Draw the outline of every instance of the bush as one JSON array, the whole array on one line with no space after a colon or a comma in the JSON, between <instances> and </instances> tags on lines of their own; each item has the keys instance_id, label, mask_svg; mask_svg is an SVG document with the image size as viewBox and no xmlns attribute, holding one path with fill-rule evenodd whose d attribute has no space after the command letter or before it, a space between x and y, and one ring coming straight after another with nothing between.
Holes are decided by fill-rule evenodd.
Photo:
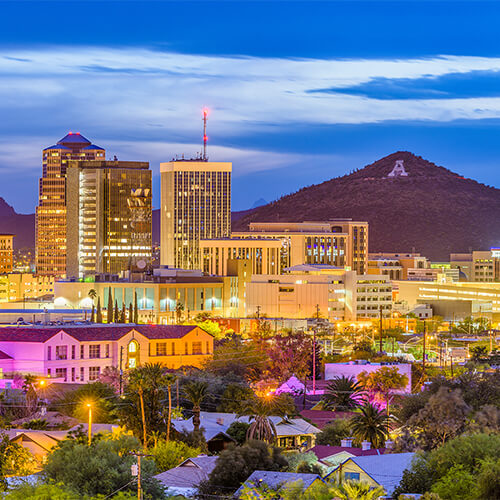
<instances>
[{"instance_id":1,"label":"bush","mask_svg":"<svg viewBox=\"0 0 500 500\"><path fill-rule=\"evenodd\" d=\"M350 436L350 427L349 420L345 419L337 419L330 424L326 425L322 430L316 437L316 445L323 445L340 446L341 440L345 438Z\"/></svg>"},{"instance_id":2,"label":"bush","mask_svg":"<svg viewBox=\"0 0 500 500\"><path fill-rule=\"evenodd\" d=\"M156 465L157 473L159 473L174 468L185 460L189 458L198 456L201 452L200 448L191 447L183 442L177 441L170 441L160 440L153 448L148 450L150 454L152 454Z\"/></svg>"},{"instance_id":3,"label":"bush","mask_svg":"<svg viewBox=\"0 0 500 500\"><path fill-rule=\"evenodd\" d=\"M229 427L226 433L234 439L238 445L242 445L246 442L246 438L247 432L250 426L247 422L234 421Z\"/></svg>"}]
</instances>

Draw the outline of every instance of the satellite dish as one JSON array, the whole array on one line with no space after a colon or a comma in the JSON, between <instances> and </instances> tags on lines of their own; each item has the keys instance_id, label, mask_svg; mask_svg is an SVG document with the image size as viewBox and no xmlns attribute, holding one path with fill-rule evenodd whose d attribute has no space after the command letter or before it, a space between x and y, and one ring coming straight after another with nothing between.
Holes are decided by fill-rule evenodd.
<instances>
[{"instance_id":1,"label":"satellite dish","mask_svg":"<svg viewBox=\"0 0 500 500\"><path fill-rule=\"evenodd\" d=\"M146 262L142 259L138 261L136 265L137 265L138 268L142 270L143 269L147 266Z\"/></svg>"}]
</instances>

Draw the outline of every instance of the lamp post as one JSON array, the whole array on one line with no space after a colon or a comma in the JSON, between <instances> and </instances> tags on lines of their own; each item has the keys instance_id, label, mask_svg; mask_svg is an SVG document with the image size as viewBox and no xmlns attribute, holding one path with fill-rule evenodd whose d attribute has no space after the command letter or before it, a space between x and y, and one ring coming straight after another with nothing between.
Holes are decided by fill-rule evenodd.
<instances>
[{"instance_id":1,"label":"lamp post","mask_svg":"<svg viewBox=\"0 0 500 500\"><path fill-rule=\"evenodd\" d=\"M91 446L92 436L92 405L89 403L87 403L88 411L88 444L89 448Z\"/></svg>"}]
</instances>

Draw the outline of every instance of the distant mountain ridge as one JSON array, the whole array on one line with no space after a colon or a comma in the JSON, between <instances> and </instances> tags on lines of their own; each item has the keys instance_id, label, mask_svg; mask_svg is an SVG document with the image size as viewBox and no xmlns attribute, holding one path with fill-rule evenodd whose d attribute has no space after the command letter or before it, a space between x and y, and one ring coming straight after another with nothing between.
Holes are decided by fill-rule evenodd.
<instances>
[{"instance_id":1,"label":"distant mountain ridge","mask_svg":"<svg viewBox=\"0 0 500 500\"><path fill-rule=\"evenodd\" d=\"M0 233L8 233L15 234L14 243L14 248L28 248L33 249L35 245L35 214L17 214L13 207L8 204L1 196L0 198Z\"/></svg>"},{"instance_id":2,"label":"distant mountain ridge","mask_svg":"<svg viewBox=\"0 0 500 500\"><path fill-rule=\"evenodd\" d=\"M451 252L467 252L471 248L478 250L500 245L500 190L469 179L406 151L398 151L350 174L307 187L268 204L245 213L233 223L233 231L247 230L249 222L327 220L331 218L350 218L369 222L369 251L408 252L413 249L434 260L448 260ZM396 165L402 166L405 174Z\"/></svg>"}]
</instances>

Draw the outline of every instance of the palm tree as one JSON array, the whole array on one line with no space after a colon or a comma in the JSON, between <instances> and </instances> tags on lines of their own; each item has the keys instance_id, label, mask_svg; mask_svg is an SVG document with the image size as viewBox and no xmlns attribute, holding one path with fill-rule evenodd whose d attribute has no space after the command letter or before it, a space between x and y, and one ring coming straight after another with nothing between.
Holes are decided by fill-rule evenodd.
<instances>
[{"instance_id":1,"label":"palm tree","mask_svg":"<svg viewBox=\"0 0 500 500\"><path fill-rule=\"evenodd\" d=\"M193 421L194 431L197 432L199 431L201 422L200 417L201 405L207 394L208 388L208 384L204 382L200 381L192 381L184 386L183 390L186 397L193 405Z\"/></svg>"},{"instance_id":2,"label":"palm tree","mask_svg":"<svg viewBox=\"0 0 500 500\"><path fill-rule=\"evenodd\" d=\"M372 488L370 484L366 482L345 481L340 485L333 487L329 493L336 499L341 500L375 500L380 498L385 492L383 487Z\"/></svg>"},{"instance_id":3,"label":"palm tree","mask_svg":"<svg viewBox=\"0 0 500 500\"><path fill-rule=\"evenodd\" d=\"M270 417L276 414L275 410L276 410L273 400L267 400L259 398L248 402L241 415L248 416L251 423L246 435L247 439L254 439L272 443L276 440L277 432L274 424Z\"/></svg>"},{"instance_id":4,"label":"palm tree","mask_svg":"<svg viewBox=\"0 0 500 500\"><path fill-rule=\"evenodd\" d=\"M322 401L324 409L338 411L348 411L354 409L360 405L359 400L360 397L363 393L363 385L358 382L352 377L343 376L335 378L329 382L324 394Z\"/></svg>"},{"instance_id":5,"label":"palm tree","mask_svg":"<svg viewBox=\"0 0 500 500\"><path fill-rule=\"evenodd\" d=\"M368 440L374 448L379 448L383 446L388 436L388 430L391 419L384 411L380 411L373 405L367 402L360 408L361 412L350 419L350 423L353 436L359 441Z\"/></svg>"},{"instance_id":6,"label":"palm tree","mask_svg":"<svg viewBox=\"0 0 500 500\"><path fill-rule=\"evenodd\" d=\"M177 375L169 373L164 376L164 383L166 384L168 393L168 406L167 429L167 434L166 438L167 442L169 441L170 433L171 422L172 406L172 385L177 381Z\"/></svg>"},{"instance_id":7,"label":"palm tree","mask_svg":"<svg viewBox=\"0 0 500 500\"><path fill-rule=\"evenodd\" d=\"M94 304L94 302L95 298L97 297L97 293L95 289L90 289L88 293L88 295L91 299Z\"/></svg>"}]
</instances>

